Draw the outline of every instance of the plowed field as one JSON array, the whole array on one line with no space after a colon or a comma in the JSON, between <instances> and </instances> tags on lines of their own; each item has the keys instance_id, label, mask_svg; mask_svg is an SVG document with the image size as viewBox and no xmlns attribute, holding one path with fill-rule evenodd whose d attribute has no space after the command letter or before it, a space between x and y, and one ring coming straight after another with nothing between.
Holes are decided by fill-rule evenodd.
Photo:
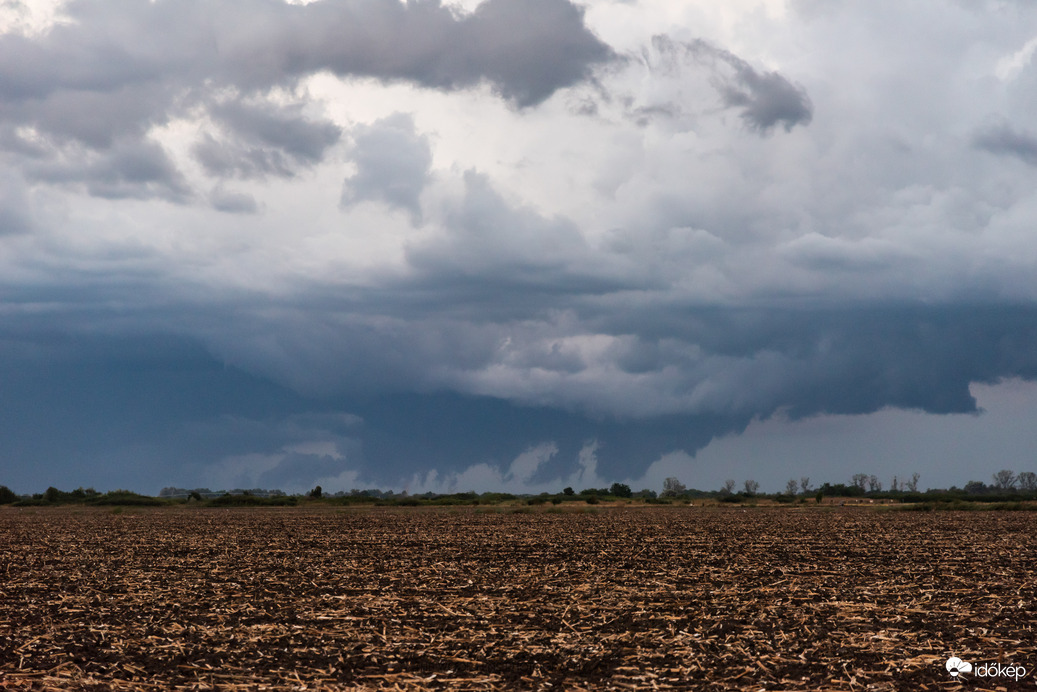
<instances>
[{"instance_id":1,"label":"plowed field","mask_svg":"<svg viewBox=\"0 0 1037 692\"><path fill-rule=\"evenodd\" d=\"M14 689L645 689L764 689L929 690L958 688L1033 689L1037 647L1037 512L883 512L864 509L709 509L698 507L603 507L594 513L403 509L160 509L156 510L10 509L0 510L0 680ZM952 654L974 663L998 660L1027 668L1025 680L964 675L954 681L943 666Z\"/></svg>"}]
</instances>

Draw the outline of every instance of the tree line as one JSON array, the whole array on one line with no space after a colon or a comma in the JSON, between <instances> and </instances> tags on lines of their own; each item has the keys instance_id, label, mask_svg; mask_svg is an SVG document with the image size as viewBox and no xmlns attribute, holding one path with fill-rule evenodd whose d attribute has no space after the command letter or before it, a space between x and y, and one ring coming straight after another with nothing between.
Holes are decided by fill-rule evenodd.
<instances>
[{"instance_id":1,"label":"tree line","mask_svg":"<svg viewBox=\"0 0 1037 692\"><path fill-rule=\"evenodd\" d=\"M521 494L494 492L423 493L417 494L372 488L325 493L319 485L307 493L291 495L279 490L255 489L226 491L212 491L207 488L186 489L171 487L164 488L156 498L125 490L115 490L102 493L88 487L66 492L50 486L45 492L29 495L18 495L6 486L0 485L0 505L30 506L71 504L156 506L182 504L200 504L211 506L295 505L305 501L340 504L417 505L486 504L520 501L530 504L574 502L580 501L593 504L606 500L637 500L661 503L707 498L728 502L767 498L780 502L804 501L812 496L818 503L825 497L862 497L913 502L941 500L1003 501L1037 499L1037 473L1002 469L991 475L992 484L971 480L961 488L955 486L918 491L919 473L901 477L895 475L886 487L875 474L856 473L852 475L848 483L824 483L816 488L807 476L789 480L781 493L760 493L758 481L746 478L739 487L734 479L728 479L716 490L690 489L676 477L666 477L660 493L647 488L634 492L628 484L616 482L607 487L576 489L567 486L557 493Z\"/></svg>"}]
</instances>

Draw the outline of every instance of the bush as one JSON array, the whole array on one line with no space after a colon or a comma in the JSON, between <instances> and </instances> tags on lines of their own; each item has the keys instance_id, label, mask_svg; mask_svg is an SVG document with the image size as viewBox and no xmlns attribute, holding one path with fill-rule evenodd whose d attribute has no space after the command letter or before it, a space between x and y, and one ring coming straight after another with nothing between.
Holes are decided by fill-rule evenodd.
<instances>
[{"instance_id":1,"label":"bush","mask_svg":"<svg viewBox=\"0 0 1037 692\"><path fill-rule=\"evenodd\" d=\"M599 504L600 501L596 495L590 495L585 500L588 505L594 505Z\"/></svg>"}]
</instances>

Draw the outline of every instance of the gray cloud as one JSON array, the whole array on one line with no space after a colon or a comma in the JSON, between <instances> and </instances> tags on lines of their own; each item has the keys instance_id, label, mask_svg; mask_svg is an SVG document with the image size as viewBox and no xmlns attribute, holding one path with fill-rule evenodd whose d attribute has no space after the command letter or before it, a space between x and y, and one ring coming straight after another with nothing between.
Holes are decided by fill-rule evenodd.
<instances>
[{"instance_id":1,"label":"gray cloud","mask_svg":"<svg viewBox=\"0 0 1037 692\"><path fill-rule=\"evenodd\" d=\"M65 7L73 22L57 25L41 36L30 38L15 34L0 35L0 92L3 118L37 124L56 134L74 136L95 146L128 129L165 121L172 105L210 81L215 85L259 92L326 69L341 76L368 76L386 80L406 80L430 88L459 89L487 80L505 97L524 107L537 104L561 88L587 78L593 65L613 59L611 51L584 27L582 10L565 0L488 0L470 14L460 14L436 1L401 4L395 0L357 0L290 5L277 0L205 2L190 0L173 9L157 3L122 4L97 0L80 0ZM92 112L116 117L106 128L102 117L90 118ZM60 118L62 112L86 117L88 124L72 117Z\"/></svg>"},{"instance_id":2,"label":"gray cloud","mask_svg":"<svg viewBox=\"0 0 1037 692\"><path fill-rule=\"evenodd\" d=\"M997 155L1013 156L1030 165L1037 166L1037 136L1025 131L1014 129L1008 121L1000 120L987 126L975 134L973 141L976 146Z\"/></svg>"},{"instance_id":3,"label":"gray cloud","mask_svg":"<svg viewBox=\"0 0 1037 692\"><path fill-rule=\"evenodd\" d=\"M695 123L707 110L704 105L711 90L719 96L721 110L735 109L749 129L765 136L778 125L789 131L797 125L807 126L813 119L813 105L804 87L794 84L780 73L756 70L748 61L731 52L700 39L684 42L665 34L653 36L649 45L643 46L635 61L646 67L654 88L636 95L628 94L621 97L628 109L628 115L641 127L658 118L681 122L684 129L695 129Z\"/></svg>"},{"instance_id":4,"label":"gray cloud","mask_svg":"<svg viewBox=\"0 0 1037 692\"><path fill-rule=\"evenodd\" d=\"M347 206L363 201L380 201L392 206L408 210L415 221L420 219L421 211L419 198L427 182L432 158L430 145L426 136L416 133L412 116L398 113L366 126L359 126L352 132L353 142L349 156L357 168L356 173L345 181L341 202Z\"/></svg>"},{"instance_id":5,"label":"gray cloud","mask_svg":"<svg viewBox=\"0 0 1037 692\"><path fill-rule=\"evenodd\" d=\"M697 40L685 46L687 50L699 60L714 69L714 82L726 107L740 109L740 116L751 129L765 134L779 124L788 132L796 125L806 125L811 122L813 113L811 101L802 87L793 84L778 72L760 72L743 59L726 50L714 46L702 40Z\"/></svg>"},{"instance_id":6,"label":"gray cloud","mask_svg":"<svg viewBox=\"0 0 1037 692\"><path fill-rule=\"evenodd\" d=\"M566 283L572 265L572 278L581 276L578 266L582 256L588 251L583 237L572 222L563 218L545 218L531 209L509 205L494 188L486 176L473 171L465 171L463 196L444 205L442 224L449 231L445 236L427 242L410 245L407 254L409 263L427 276L449 277L492 278L491 284L503 280L514 290L521 286L528 288L547 287L557 280Z\"/></svg>"},{"instance_id":7,"label":"gray cloud","mask_svg":"<svg viewBox=\"0 0 1037 692\"><path fill-rule=\"evenodd\" d=\"M265 5L250 27L249 37L232 36L226 43L226 69L235 83L260 87L282 79L326 69L341 76L369 76L387 80L405 80L430 88L460 89L488 81L502 96L523 107L539 104L557 90L587 78L593 65L613 59L612 51L589 32L583 22L583 11L566 0L486 0L472 14L461 14L435 1L402 4L393 0L355 0L345 3L318 2L296 7Z\"/></svg>"},{"instance_id":8,"label":"gray cloud","mask_svg":"<svg viewBox=\"0 0 1037 692\"><path fill-rule=\"evenodd\" d=\"M130 198L147 199L156 197L179 203L187 201L191 195L189 185L161 146L155 141L128 139L114 142L110 149L102 152L83 152L74 147L69 151L63 150L55 157L45 162L29 164L24 169L34 179L51 183L82 185L91 195L112 199Z\"/></svg>"},{"instance_id":9,"label":"gray cloud","mask_svg":"<svg viewBox=\"0 0 1037 692\"><path fill-rule=\"evenodd\" d=\"M34 225L31 207L27 199L27 190L24 180L17 176L0 170L0 237L11 234L17 234L26 232L32 229Z\"/></svg>"},{"instance_id":10,"label":"gray cloud","mask_svg":"<svg viewBox=\"0 0 1037 692\"><path fill-rule=\"evenodd\" d=\"M228 191L221 188L215 188L210 195L210 202L213 208L218 211L227 213L244 214L252 214L257 213L259 208L255 199L252 195L245 193Z\"/></svg>"},{"instance_id":11,"label":"gray cloud","mask_svg":"<svg viewBox=\"0 0 1037 692\"><path fill-rule=\"evenodd\" d=\"M308 120L299 113L300 107L282 107L267 103L243 103L237 100L210 106L210 115L222 126L223 138L219 141L209 133L193 147L195 156L210 175L223 177L231 175L247 178L275 175L285 177L291 177L298 168L311 166L320 162L328 149L338 141L342 130L333 123Z\"/></svg>"},{"instance_id":12,"label":"gray cloud","mask_svg":"<svg viewBox=\"0 0 1037 692\"><path fill-rule=\"evenodd\" d=\"M277 0L208 2L189 0L173 9L162 3L117 3L104 0L77 0L63 8L72 21L58 24L41 35L28 37L14 33L0 35L0 123L5 133L0 142L8 151L30 157L51 156L35 170L39 179L85 182L89 193L107 198L162 196L183 201L188 195L167 157L163 162L147 139L149 130L203 107L224 130L223 137L205 136L194 148L195 156L212 176L290 176L299 168L317 164L341 135L337 125L304 118L296 109L263 103L261 95L276 87L292 88L300 79L325 70L343 77L366 76L388 81L407 81L427 88L456 90L487 82L502 96L522 108L538 104L557 90L588 78L594 65L613 59L612 51L585 28L582 10L565 0L489 0L468 15L434 1L401 4L395 0L355 0L294 5ZM216 92L234 94L233 98L213 98ZM33 139L16 129L33 128Z\"/></svg>"}]
</instances>

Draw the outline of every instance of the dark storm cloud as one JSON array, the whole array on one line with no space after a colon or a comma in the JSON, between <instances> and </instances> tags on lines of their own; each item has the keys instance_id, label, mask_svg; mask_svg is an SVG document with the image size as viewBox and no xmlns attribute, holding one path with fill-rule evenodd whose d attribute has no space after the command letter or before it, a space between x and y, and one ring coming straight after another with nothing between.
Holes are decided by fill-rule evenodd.
<instances>
[{"instance_id":1,"label":"dark storm cloud","mask_svg":"<svg viewBox=\"0 0 1037 692\"><path fill-rule=\"evenodd\" d=\"M641 334L617 360L627 371L641 373L656 371L693 372L695 362L707 361L726 376L713 381L730 386L729 409L765 418L781 408L798 417L822 414L866 414L888 407L917 409L933 413L970 413L977 409L968 387L973 382L993 383L1003 378L1037 379L1037 308L1027 305L961 305L933 306L887 306L810 309L669 309L665 315L649 309L634 315L603 317L611 330Z\"/></svg>"},{"instance_id":2,"label":"dark storm cloud","mask_svg":"<svg viewBox=\"0 0 1037 692\"><path fill-rule=\"evenodd\" d=\"M428 137L417 134L411 115L397 113L367 126L359 126L352 133L354 141L349 156L356 167L356 173L345 181L341 202L347 206L363 201L381 201L391 206L408 210L415 221L420 218L421 212L419 197L427 182L432 156Z\"/></svg>"},{"instance_id":3,"label":"dark storm cloud","mask_svg":"<svg viewBox=\"0 0 1037 692\"><path fill-rule=\"evenodd\" d=\"M788 132L796 125L807 125L812 121L813 108L810 100L803 88L793 84L778 72L760 72L743 59L726 50L714 46L702 40L697 40L687 45L687 50L698 59L714 68L714 82L726 107L740 109L740 116L751 129L765 133L779 124Z\"/></svg>"},{"instance_id":4,"label":"dark storm cloud","mask_svg":"<svg viewBox=\"0 0 1037 692\"><path fill-rule=\"evenodd\" d=\"M3 357L0 418L7 460L20 459L25 466L7 465L5 483L36 492L56 481L33 472L37 465L75 485L132 486L155 492L163 485L199 485L214 477L227 479L227 485L299 487L342 475L346 490L355 482L395 487L432 467L448 473L482 461L504 467L532 444L550 441L559 445L558 459L544 473L565 478L586 440L598 440L599 475L615 479L638 477L661 455L679 448L694 453L719 435L741 432L751 420L784 411L794 418L821 413L860 414L897 406L940 413L976 411L969 382L994 382L1003 377L1037 378L1037 310L1031 306L950 305L809 310L726 310L614 311L597 319L599 331L637 335L609 355L623 372L666 378L687 392L700 385L722 390L702 408L643 416L637 412L639 390L634 379L616 379L616 399L628 408L588 416L589 405L527 406L520 391L493 397L387 388L385 376L377 387L356 387L365 375L359 369L329 393L309 397L282 386L282 375L252 364L246 373L185 339L166 337L35 336L6 329L0 342ZM389 370L409 360L409 377L422 377L446 364L474 369L496 365L495 347L459 358L453 346L471 347L469 334L454 335L444 322L438 335L429 325L405 331L371 327L364 338L349 327L299 335L313 353L326 349L327 356L308 363L331 376L335 363L360 360L364 369ZM548 349L538 355L527 349L524 367L576 376L587 365L565 353ZM361 339L382 339L379 347L357 352ZM500 327L520 340L521 324Z\"/></svg>"},{"instance_id":5,"label":"dark storm cloud","mask_svg":"<svg viewBox=\"0 0 1037 692\"><path fill-rule=\"evenodd\" d=\"M1030 133L1013 128L1007 121L999 120L976 133L973 140L976 146L997 155L1013 156L1032 166L1037 166L1037 136Z\"/></svg>"}]
</instances>

